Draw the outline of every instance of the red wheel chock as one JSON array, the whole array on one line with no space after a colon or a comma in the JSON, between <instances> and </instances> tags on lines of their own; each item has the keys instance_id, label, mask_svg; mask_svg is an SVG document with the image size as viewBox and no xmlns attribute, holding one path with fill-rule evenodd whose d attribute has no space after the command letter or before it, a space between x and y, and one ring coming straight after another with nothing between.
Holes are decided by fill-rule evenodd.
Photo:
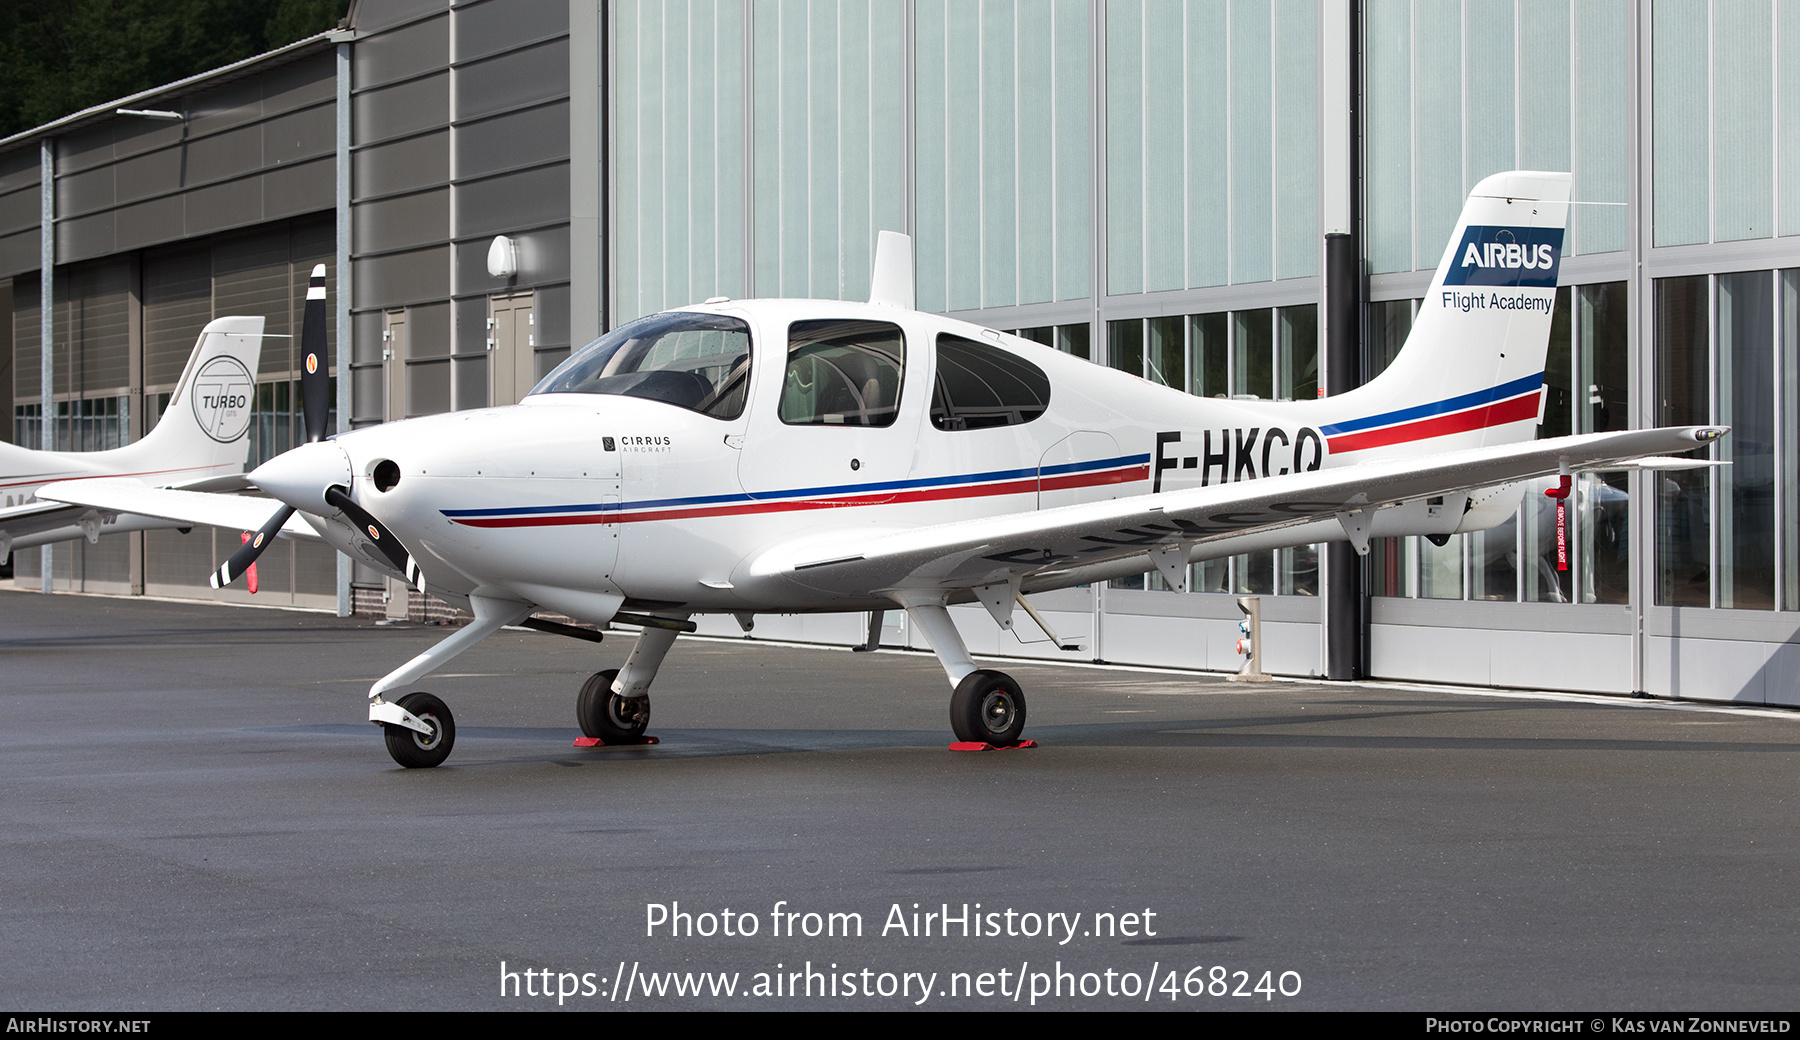
<instances>
[{"instance_id":1,"label":"red wheel chock","mask_svg":"<svg viewBox=\"0 0 1800 1040\"><path fill-rule=\"evenodd\" d=\"M954 742L948 745L948 750L962 752L1019 750L1039 747L1035 740L1026 739L1015 744L999 745L976 741L962 741Z\"/></svg>"},{"instance_id":2,"label":"red wheel chock","mask_svg":"<svg viewBox=\"0 0 1800 1040\"><path fill-rule=\"evenodd\" d=\"M621 744L608 745L599 738L584 736L573 741L573 747L582 748L655 745L660 743L659 738L652 736L646 736L637 741Z\"/></svg>"}]
</instances>

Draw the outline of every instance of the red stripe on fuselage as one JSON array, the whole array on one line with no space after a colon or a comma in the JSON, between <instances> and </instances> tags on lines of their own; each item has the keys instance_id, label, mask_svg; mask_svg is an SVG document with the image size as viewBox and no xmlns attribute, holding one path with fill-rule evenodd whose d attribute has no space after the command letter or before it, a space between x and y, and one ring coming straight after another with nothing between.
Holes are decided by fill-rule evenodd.
<instances>
[{"instance_id":1,"label":"red stripe on fuselage","mask_svg":"<svg viewBox=\"0 0 1800 1040\"><path fill-rule=\"evenodd\" d=\"M1539 394L1534 392L1505 401L1469 410L1379 429L1339 435L1327 439L1329 451L1335 454L1431 438L1537 418Z\"/></svg>"},{"instance_id":2,"label":"red stripe on fuselage","mask_svg":"<svg viewBox=\"0 0 1800 1040\"><path fill-rule=\"evenodd\" d=\"M1095 473L1063 475L1041 479L1030 478L973 486L925 488L864 496L735 503L725 505L667 509L630 513L587 513L558 516L515 516L453 520L457 524L480 528L506 528L603 524L758 514L763 513L935 501L953 499L1035 493L1039 491L1114 484L1149 479L1148 465Z\"/></svg>"}]
</instances>

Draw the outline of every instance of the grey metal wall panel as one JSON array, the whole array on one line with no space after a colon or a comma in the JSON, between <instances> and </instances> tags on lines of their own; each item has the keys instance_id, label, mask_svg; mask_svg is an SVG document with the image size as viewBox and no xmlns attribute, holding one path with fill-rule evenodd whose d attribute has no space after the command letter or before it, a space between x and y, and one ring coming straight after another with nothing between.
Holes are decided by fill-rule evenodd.
<instances>
[{"instance_id":1,"label":"grey metal wall panel","mask_svg":"<svg viewBox=\"0 0 1800 1040\"><path fill-rule=\"evenodd\" d=\"M456 61L460 62L492 54L532 41L567 33L569 28L568 4L552 2L518 3L511 0L487 0L457 8Z\"/></svg>"},{"instance_id":2,"label":"grey metal wall panel","mask_svg":"<svg viewBox=\"0 0 1800 1040\"><path fill-rule=\"evenodd\" d=\"M441 188L416 194L357 204L353 209L353 249L359 254L387 251L445 241L449 225L449 189ZM359 307L365 301L357 299Z\"/></svg>"},{"instance_id":3,"label":"grey metal wall panel","mask_svg":"<svg viewBox=\"0 0 1800 1040\"><path fill-rule=\"evenodd\" d=\"M328 300L337 300L337 269L335 220L333 214L322 214L312 218L292 221L290 225L290 259L292 267L291 308L296 335L312 267L320 262L326 266L326 286ZM327 361L336 365L338 332L335 320L326 323Z\"/></svg>"},{"instance_id":4,"label":"grey metal wall panel","mask_svg":"<svg viewBox=\"0 0 1800 1040\"><path fill-rule=\"evenodd\" d=\"M188 114L186 140L191 140L255 122L262 118L262 87L258 77L229 83L193 96L185 102Z\"/></svg>"},{"instance_id":5,"label":"grey metal wall panel","mask_svg":"<svg viewBox=\"0 0 1800 1040\"><path fill-rule=\"evenodd\" d=\"M57 260L64 263L90 259L110 254L116 251L115 221L113 212L109 211L87 216L58 221L56 225Z\"/></svg>"},{"instance_id":6,"label":"grey metal wall panel","mask_svg":"<svg viewBox=\"0 0 1800 1040\"><path fill-rule=\"evenodd\" d=\"M354 340L352 362L356 365L380 365L382 361L384 317L378 310L354 315L352 319ZM380 396L378 392L373 402L377 407L376 413L379 417ZM358 396L359 407L363 399ZM357 393L361 393L361 383ZM359 410L358 415L364 414Z\"/></svg>"},{"instance_id":7,"label":"grey metal wall panel","mask_svg":"<svg viewBox=\"0 0 1800 1040\"><path fill-rule=\"evenodd\" d=\"M176 190L182 186L183 156L180 148L166 148L125 159L111 167L115 175L115 195L118 202L122 203Z\"/></svg>"},{"instance_id":8,"label":"grey metal wall panel","mask_svg":"<svg viewBox=\"0 0 1800 1040\"><path fill-rule=\"evenodd\" d=\"M281 164L335 154L335 110L333 106L318 106L277 117L262 124L263 142L261 161L266 165Z\"/></svg>"},{"instance_id":9,"label":"grey metal wall panel","mask_svg":"<svg viewBox=\"0 0 1800 1040\"><path fill-rule=\"evenodd\" d=\"M454 352L460 355L479 355L485 358L487 337L486 321L488 304L485 296L455 300L454 304L456 317L454 334L455 338ZM487 403L484 395L481 403Z\"/></svg>"},{"instance_id":10,"label":"grey metal wall panel","mask_svg":"<svg viewBox=\"0 0 1800 1040\"><path fill-rule=\"evenodd\" d=\"M219 181L262 167L263 137L261 125L250 125L226 132L192 140L186 148L186 183L192 185Z\"/></svg>"},{"instance_id":11,"label":"grey metal wall panel","mask_svg":"<svg viewBox=\"0 0 1800 1040\"><path fill-rule=\"evenodd\" d=\"M27 270L35 270L39 264L39 236L35 230L0 237L0 277L17 274Z\"/></svg>"},{"instance_id":12,"label":"grey metal wall panel","mask_svg":"<svg viewBox=\"0 0 1800 1040\"><path fill-rule=\"evenodd\" d=\"M359 145L381 141L447 124L449 116L449 78L446 72L394 86L357 94L352 102L355 144Z\"/></svg>"},{"instance_id":13,"label":"grey metal wall panel","mask_svg":"<svg viewBox=\"0 0 1800 1040\"><path fill-rule=\"evenodd\" d=\"M378 3L366 3L359 6L354 27L361 35L391 27L432 12L445 10L449 5L447 0L383 0Z\"/></svg>"},{"instance_id":14,"label":"grey metal wall panel","mask_svg":"<svg viewBox=\"0 0 1800 1040\"><path fill-rule=\"evenodd\" d=\"M34 183L32 190L11 192L0 196L0 231L9 232L37 227L41 210L41 196Z\"/></svg>"},{"instance_id":15,"label":"grey metal wall panel","mask_svg":"<svg viewBox=\"0 0 1800 1040\"><path fill-rule=\"evenodd\" d=\"M356 260L354 301L358 307L391 307L449 297L449 250L446 245L410 252Z\"/></svg>"},{"instance_id":16,"label":"grey metal wall panel","mask_svg":"<svg viewBox=\"0 0 1800 1040\"><path fill-rule=\"evenodd\" d=\"M569 105L566 101L502 115L459 127L456 140L457 158L456 167L461 178L470 178L551 160L568 158L570 151L569 126Z\"/></svg>"},{"instance_id":17,"label":"grey metal wall panel","mask_svg":"<svg viewBox=\"0 0 1800 1040\"><path fill-rule=\"evenodd\" d=\"M209 528L194 528L186 534L172 530L146 532L144 557L146 592L153 595L166 590L175 591L207 588L207 576L215 566L212 556L212 540Z\"/></svg>"},{"instance_id":18,"label":"grey metal wall panel","mask_svg":"<svg viewBox=\"0 0 1800 1040\"><path fill-rule=\"evenodd\" d=\"M39 181L39 156L36 149L16 149L10 152L0 155L0 192L36 187Z\"/></svg>"},{"instance_id":19,"label":"grey metal wall panel","mask_svg":"<svg viewBox=\"0 0 1800 1040\"><path fill-rule=\"evenodd\" d=\"M23 403L40 399L40 378L41 366L39 306L40 295L39 280L35 273L13 279L13 324L12 328L14 361L13 370L15 400Z\"/></svg>"},{"instance_id":20,"label":"grey metal wall panel","mask_svg":"<svg viewBox=\"0 0 1800 1040\"><path fill-rule=\"evenodd\" d=\"M407 391L406 413L408 417L440 413L451 410L451 361L447 358L429 362L406 365Z\"/></svg>"},{"instance_id":21,"label":"grey metal wall panel","mask_svg":"<svg viewBox=\"0 0 1800 1040\"><path fill-rule=\"evenodd\" d=\"M210 250L205 246L188 245L145 254L141 266L144 351L144 388L167 388L177 381L200 332L212 316Z\"/></svg>"},{"instance_id":22,"label":"grey metal wall panel","mask_svg":"<svg viewBox=\"0 0 1800 1040\"><path fill-rule=\"evenodd\" d=\"M379 86L447 66L449 59L449 15L445 15L359 40L353 51L353 82L358 88Z\"/></svg>"},{"instance_id":23,"label":"grey metal wall panel","mask_svg":"<svg viewBox=\"0 0 1800 1040\"><path fill-rule=\"evenodd\" d=\"M385 144L357 150L352 156L354 194L358 199L448 183L450 134L444 130Z\"/></svg>"},{"instance_id":24,"label":"grey metal wall panel","mask_svg":"<svg viewBox=\"0 0 1800 1040\"><path fill-rule=\"evenodd\" d=\"M262 221L264 213L262 199L262 178L252 177L199 188L186 194L186 235L190 236L251 225Z\"/></svg>"},{"instance_id":25,"label":"grey metal wall panel","mask_svg":"<svg viewBox=\"0 0 1800 1040\"><path fill-rule=\"evenodd\" d=\"M56 144L57 171L59 175L90 169L111 162L115 157L113 123L109 122L59 137Z\"/></svg>"},{"instance_id":26,"label":"grey metal wall panel","mask_svg":"<svg viewBox=\"0 0 1800 1040\"><path fill-rule=\"evenodd\" d=\"M293 542L294 564L294 592L297 597L305 595L334 596L336 592L337 570L337 552L331 546L319 543Z\"/></svg>"},{"instance_id":27,"label":"grey metal wall panel","mask_svg":"<svg viewBox=\"0 0 1800 1040\"><path fill-rule=\"evenodd\" d=\"M272 69L261 75L264 114L273 115L315 104L330 104L335 100L336 78L335 56L329 52Z\"/></svg>"},{"instance_id":28,"label":"grey metal wall panel","mask_svg":"<svg viewBox=\"0 0 1800 1040\"><path fill-rule=\"evenodd\" d=\"M380 366L355 369L352 374L353 392L353 423L380 422L384 417L382 412L384 381L384 372ZM379 343L379 333L374 340Z\"/></svg>"},{"instance_id":29,"label":"grey metal wall panel","mask_svg":"<svg viewBox=\"0 0 1800 1040\"><path fill-rule=\"evenodd\" d=\"M489 388L489 362L486 354L472 357L457 357L452 360L453 409L464 410L485 407L490 403Z\"/></svg>"},{"instance_id":30,"label":"grey metal wall panel","mask_svg":"<svg viewBox=\"0 0 1800 1040\"><path fill-rule=\"evenodd\" d=\"M444 302L409 307L407 313L406 357L410 360L446 357L451 353L451 308L449 302Z\"/></svg>"},{"instance_id":31,"label":"grey metal wall panel","mask_svg":"<svg viewBox=\"0 0 1800 1040\"><path fill-rule=\"evenodd\" d=\"M130 249L177 240L185 236L186 199L183 195L166 196L130 206L124 206L114 212L116 241L118 249Z\"/></svg>"},{"instance_id":32,"label":"grey metal wall panel","mask_svg":"<svg viewBox=\"0 0 1800 1040\"><path fill-rule=\"evenodd\" d=\"M307 162L287 165L268 171L262 178L264 189L264 215L266 219L278 219L332 208L335 201L335 156L328 156Z\"/></svg>"},{"instance_id":33,"label":"grey metal wall panel","mask_svg":"<svg viewBox=\"0 0 1800 1040\"><path fill-rule=\"evenodd\" d=\"M459 291L490 293L506 291L510 288L528 288L569 280L569 229L567 224L521 233L505 232L518 243L520 251L520 274L512 286L487 276L485 259L491 240L485 237L459 242L455 246L459 275Z\"/></svg>"},{"instance_id":34,"label":"grey metal wall panel","mask_svg":"<svg viewBox=\"0 0 1800 1040\"><path fill-rule=\"evenodd\" d=\"M115 179L117 166L108 164L70 175L58 175L56 187L57 218L78 216L109 208L116 204Z\"/></svg>"},{"instance_id":35,"label":"grey metal wall panel","mask_svg":"<svg viewBox=\"0 0 1800 1040\"><path fill-rule=\"evenodd\" d=\"M458 68L456 114L458 119L467 119L535 101L551 99L568 94L569 41L564 38Z\"/></svg>"},{"instance_id":36,"label":"grey metal wall panel","mask_svg":"<svg viewBox=\"0 0 1800 1040\"><path fill-rule=\"evenodd\" d=\"M126 390L130 385L129 344L129 295L131 267L125 258L73 267L58 289L66 294L58 309L59 338L71 347L68 354L70 371L65 378L85 393Z\"/></svg>"},{"instance_id":37,"label":"grey metal wall panel","mask_svg":"<svg viewBox=\"0 0 1800 1040\"><path fill-rule=\"evenodd\" d=\"M128 118L116 120L111 124L113 135L113 156L120 159L160 149L178 147L186 138L184 124L158 120Z\"/></svg>"},{"instance_id":38,"label":"grey metal wall panel","mask_svg":"<svg viewBox=\"0 0 1800 1040\"><path fill-rule=\"evenodd\" d=\"M290 334L288 315L290 305L289 244L285 224L276 229L220 238L212 244L213 315L261 315L266 318L265 331L271 335L262 345L259 378L288 371L293 367L291 340L282 337Z\"/></svg>"},{"instance_id":39,"label":"grey metal wall panel","mask_svg":"<svg viewBox=\"0 0 1800 1040\"><path fill-rule=\"evenodd\" d=\"M502 233L512 229L567 220L569 215L569 172L566 164L559 164L460 185L458 190L456 237Z\"/></svg>"},{"instance_id":40,"label":"grey metal wall panel","mask_svg":"<svg viewBox=\"0 0 1800 1040\"><path fill-rule=\"evenodd\" d=\"M534 312L537 330L537 346L542 347L566 346L570 344L570 288L567 284L539 289L534 293Z\"/></svg>"}]
</instances>

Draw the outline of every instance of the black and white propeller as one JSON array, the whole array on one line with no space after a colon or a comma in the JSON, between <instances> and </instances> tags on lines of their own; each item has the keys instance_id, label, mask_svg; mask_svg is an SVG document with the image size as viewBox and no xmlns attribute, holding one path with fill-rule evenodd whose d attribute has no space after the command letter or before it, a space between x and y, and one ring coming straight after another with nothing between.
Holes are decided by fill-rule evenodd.
<instances>
[{"instance_id":1,"label":"black and white propeller","mask_svg":"<svg viewBox=\"0 0 1800 1040\"><path fill-rule=\"evenodd\" d=\"M301 481L314 486L302 489L292 487L294 474L280 472L310 469L289 456L306 455L309 446L326 440L329 415L330 378L326 355L326 310L325 267L322 263L313 268L303 313L301 339L302 355L301 393L307 444L274 460L250 474L250 481L284 502L261 528L211 576L212 588L224 588L248 570L297 509L291 502L297 495L310 502L322 498L325 505L340 512L410 583L424 592L425 584L420 568L401 543L379 520L351 499L343 484L327 483L321 491L317 481ZM257 474L268 474L260 482Z\"/></svg>"}]
</instances>

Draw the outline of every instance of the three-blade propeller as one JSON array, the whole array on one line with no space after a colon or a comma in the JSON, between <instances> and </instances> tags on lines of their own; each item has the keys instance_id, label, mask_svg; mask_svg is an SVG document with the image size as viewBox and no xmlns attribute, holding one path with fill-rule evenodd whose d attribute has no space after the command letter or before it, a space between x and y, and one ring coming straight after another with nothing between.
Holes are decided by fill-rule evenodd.
<instances>
[{"instance_id":1,"label":"three-blade propeller","mask_svg":"<svg viewBox=\"0 0 1800 1040\"><path fill-rule=\"evenodd\" d=\"M326 359L325 268L321 263L313 268L303 313L301 341L302 353L301 393L307 444L326 440L329 417L330 377ZM381 522L351 499L346 488L333 485L323 491L324 502L342 512L347 520L367 539L408 582L423 592L426 584L420 568L401 543ZM213 589L224 588L248 570L297 509L283 503L263 526L210 577Z\"/></svg>"}]
</instances>

